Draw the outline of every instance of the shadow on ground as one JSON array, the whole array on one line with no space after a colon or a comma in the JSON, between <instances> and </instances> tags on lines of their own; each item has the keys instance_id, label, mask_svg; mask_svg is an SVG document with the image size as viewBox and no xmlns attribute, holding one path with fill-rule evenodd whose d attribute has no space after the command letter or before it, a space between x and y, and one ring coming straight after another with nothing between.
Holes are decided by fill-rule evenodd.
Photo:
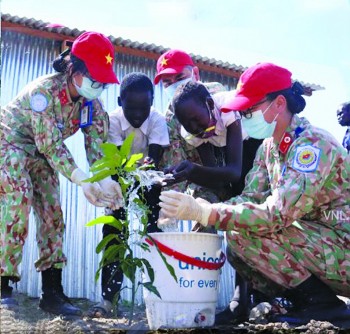
<instances>
[{"instance_id":1,"label":"shadow on ground","mask_svg":"<svg viewBox=\"0 0 350 334\"><path fill-rule=\"evenodd\" d=\"M39 333L43 334L50 333L56 334L63 333L95 333L99 334L110 333L127 333L131 334L152 333L177 333L196 334L209 333L207 334L246 333L252 334L259 333L267 333L290 334L295 333L316 334L327 334L350 333L350 330L342 330L326 322L321 322L311 321L308 325L296 328L289 328L288 324L274 323L260 325L245 323L235 327L229 326L225 326L206 328L172 329L161 329L153 331L149 330L144 307L136 307L131 325L129 322L130 314L130 308L122 305L119 308L119 312L118 317L112 317L97 319L91 319L85 316L66 319L47 313L38 308L38 298L31 298L23 294L15 294L20 304L15 309L11 310L1 308L1 315L0 320L1 334L6 333L16 334L17 333ZM85 299L73 299L74 305L79 306L85 314L93 303Z\"/></svg>"}]
</instances>

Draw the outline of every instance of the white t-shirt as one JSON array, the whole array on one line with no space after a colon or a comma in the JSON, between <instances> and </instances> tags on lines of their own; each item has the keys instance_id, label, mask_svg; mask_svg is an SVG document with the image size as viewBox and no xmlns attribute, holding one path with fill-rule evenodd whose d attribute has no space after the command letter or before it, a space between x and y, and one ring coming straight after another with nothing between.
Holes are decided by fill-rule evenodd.
<instances>
[{"instance_id":1,"label":"white t-shirt","mask_svg":"<svg viewBox=\"0 0 350 334\"><path fill-rule=\"evenodd\" d=\"M197 147L204 143L208 142L215 146L220 147L226 146L227 134L227 127L233 123L238 119L242 119L240 115L237 111L232 111L225 113L221 113L221 108L227 101L232 99L232 97L235 93L235 91L225 91L223 92L219 92L211 95L214 101L214 107L213 114L217 122L215 130L216 135L209 138L204 139L191 136L191 134L187 132L183 126L181 126L181 136L190 144L195 147ZM242 131L242 141L248 137L241 123Z\"/></svg>"},{"instance_id":2,"label":"white t-shirt","mask_svg":"<svg viewBox=\"0 0 350 334\"><path fill-rule=\"evenodd\" d=\"M133 131L135 135L132 147L131 154L139 153L143 153L146 158L148 155L148 148L150 144L157 144L165 147L170 145L168 131L165 117L158 112L152 107L149 116L141 126L140 128L136 128L132 127L125 117L121 107L109 114L110 122L110 127L108 135L108 141L118 146L121 146L126 138Z\"/></svg>"}]
</instances>

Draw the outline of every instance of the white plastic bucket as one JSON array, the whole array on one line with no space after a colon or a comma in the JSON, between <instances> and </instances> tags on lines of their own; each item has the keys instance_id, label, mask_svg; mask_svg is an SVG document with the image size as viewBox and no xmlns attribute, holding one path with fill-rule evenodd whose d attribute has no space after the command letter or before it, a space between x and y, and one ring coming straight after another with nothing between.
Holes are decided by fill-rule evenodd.
<instances>
[{"instance_id":1,"label":"white plastic bucket","mask_svg":"<svg viewBox=\"0 0 350 334\"><path fill-rule=\"evenodd\" d=\"M155 272L155 279L154 284L161 296L161 299L145 288L143 290L148 324L151 330L162 328L184 328L213 326L215 319L215 313L217 302L220 277L220 269L225 261L225 256L221 250L223 237L216 234L189 232L191 233L172 232L166 233L150 233L151 238L155 241L146 238L151 252L143 251L143 257L148 260ZM157 247L165 257L168 263L174 268L177 279L177 283L167 269L158 251ZM144 281L148 281L148 277L144 277Z\"/></svg>"}]
</instances>

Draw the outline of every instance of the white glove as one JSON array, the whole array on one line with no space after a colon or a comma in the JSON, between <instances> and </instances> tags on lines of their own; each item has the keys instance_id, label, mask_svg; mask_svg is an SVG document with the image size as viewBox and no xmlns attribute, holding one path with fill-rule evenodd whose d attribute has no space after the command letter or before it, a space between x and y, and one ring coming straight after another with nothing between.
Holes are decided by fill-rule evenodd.
<instances>
[{"instance_id":1,"label":"white glove","mask_svg":"<svg viewBox=\"0 0 350 334\"><path fill-rule=\"evenodd\" d=\"M90 203L96 206L101 207L111 207L114 203L109 199L104 196L101 188L99 184L98 183L94 183L82 182L82 181L87 179L90 177L84 173L81 169L77 168L73 171L73 172L71 176L71 181L79 186L81 186L85 196Z\"/></svg>"},{"instance_id":2,"label":"white glove","mask_svg":"<svg viewBox=\"0 0 350 334\"><path fill-rule=\"evenodd\" d=\"M104 195L107 199L111 200L112 204L111 209L116 210L123 206L123 198L121 188L118 182L115 181L110 178L112 177L108 177L98 182L101 187Z\"/></svg>"},{"instance_id":3,"label":"white glove","mask_svg":"<svg viewBox=\"0 0 350 334\"><path fill-rule=\"evenodd\" d=\"M205 227L208 223L209 217L211 213L211 207L210 203L200 198L194 199L192 196L178 192L170 190L161 192L159 205L165 217L188 220L193 220L198 222Z\"/></svg>"},{"instance_id":4,"label":"white glove","mask_svg":"<svg viewBox=\"0 0 350 334\"><path fill-rule=\"evenodd\" d=\"M163 231L164 232L178 232L178 223L176 219L174 218L168 218L164 216L164 212L162 210L159 212L159 216L157 222L157 227Z\"/></svg>"}]
</instances>

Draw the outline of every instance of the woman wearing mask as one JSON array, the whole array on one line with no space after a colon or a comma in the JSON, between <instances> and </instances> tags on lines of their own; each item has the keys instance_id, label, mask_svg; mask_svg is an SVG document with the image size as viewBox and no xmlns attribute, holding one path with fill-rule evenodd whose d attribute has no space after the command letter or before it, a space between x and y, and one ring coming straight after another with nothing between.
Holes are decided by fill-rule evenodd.
<instances>
[{"instance_id":1,"label":"woman wearing mask","mask_svg":"<svg viewBox=\"0 0 350 334\"><path fill-rule=\"evenodd\" d=\"M82 183L88 177L76 164L64 141L81 129L84 135L87 159L90 165L100 157L100 144L106 140L108 131L108 116L98 98L107 85L119 82L113 70L114 47L106 36L95 32L85 32L74 41L71 48L62 53L54 62L53 66L58 73L41 77L30 83L7 105L0 112L0 163L1 167L0 186L1 246L2 251L1 264L1 305L10 307L18 303L12 296L12 289L9 285L9 281L16 282L20 280L18 268L22 258L23 245L27 236L29 213L32 206L37 217L37 240L39 248L39 259L35 262L36 269L42 273L42 295L39 305L42 309L56 314L71 315L79 315L82 311L72 305L65 295L61 283L63 266L67 262L62 250L64 227L63 217L59 199L59 172L74 183L82 187L85 196L92 205L119 208L121 193L119 184L109 178L97 183Z\"/></svg>"},{"instance_id":2,"label":"woman wearing mask","mask_svg":"<svg viewBox=\"0 0 350 334\"><path fill-rule=\"evenodd\" d=\"M227 232L228 246L227 252L231 265L258 290L268 295L286 297L294 306L285 314L275 314L270 317L271 321L286 321L294 326L308 323L311 319L331 322L337 326L346 328L350 327L350 311L338 295L350 297L350 249L349 245L350 189L350 159L343 148L333 136L326 131L312 126L307 120L296 115L303 110L306 104L302 95L302 86L297 83L292 84L291 73L286 69L270 63L260 63L246 70L241 76L235 98L221 110L238 110L242 115L243 125L249 136L256 138L266 138L259 149L252 169L247 175L245 188L242 194L224 203L211 204L201 199L170 191L162 193L160 205L164 214L169 217L195 220L204 226L211 225Z\"/></svg>"}]
</instances>

